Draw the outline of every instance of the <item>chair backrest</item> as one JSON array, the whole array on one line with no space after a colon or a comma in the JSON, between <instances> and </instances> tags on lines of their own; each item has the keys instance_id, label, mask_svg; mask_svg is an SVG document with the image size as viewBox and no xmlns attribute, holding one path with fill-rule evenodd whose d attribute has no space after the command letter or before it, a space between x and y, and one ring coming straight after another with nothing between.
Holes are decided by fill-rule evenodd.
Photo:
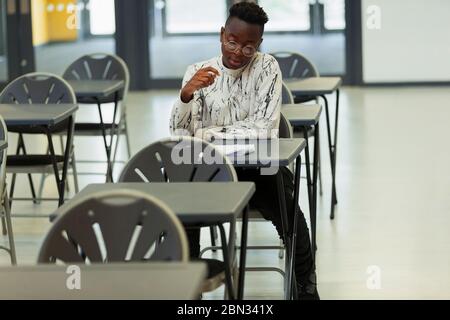
<instances>
[{"instance_id":1,"label":"chair backrest","mask_svg":"<svg viewBox=\"0 0 450 320\"><path fill-rule=\"evenodd\" d=\"M132 261L136 262L157 261L188 261L189 253L186 235L181 223L171 209L159 200L145 193L132 190L120 189L112 191L105 191L92 194L74 203L68 203L55 222L46 237L41 248L38 259L38 263L84 263L88 264Z\"/></svg>"},{"instance_id":2,"label":"chair backrest","mask_svg":"<svg viewBox=\"0 0 450 320\"><path fill-rule=\"evenodd\" d=\"M72 88L65 80L58 76L50 73L37 72L23 75L17 78L7 85L0 94L0 103L31 104L45 104L76 103L76 98Z\"/></svg>"},{"instance_id":3,"label":"chair backrest","mask_svg":"<svg viewBox=\"0 0 450 320\"><path fill-rule=\"evenodd\" d=\"M298 53L284 52L271 53L278 62L282 73L283 79L298 79L312 77L318 77L319 73L315 66L314 66L312 62L302 55Z\"/></svg>"},{"instance_id":4,"label":"chair backrest","mask_svg":"<svg viewBox=\"0 0 450 320\"><path fill-rule=\"evenodd\" d=\"M227 157L222 155L213 145L203 140L197 138L185 136L183 137L179 136L165 139L156 142L144 148L133 157L129 161L123 170L119 179L120 182L228 182L237 181L237 176L234 168Z\"/></svg>"},{"instance_id":5,"label":"chair backrest","mask_svg":"<svg viewBox=\"0 0 450 320\"><path fill-rule=\"evenodd\" d=\"M287 86L285 82L282 82L282 104L294 104L294 98L291 91L290 90Z\"/></svg>"},{"instance_id":6,"label":"chair backrest","mask_svg":"<svg viewBox=\"0 0 450 320\"><path fill-rule=\"evenodd\" d=\"M125 62L121 58L116 55L104 53L95 53L93 54L85 55L79 58L68 67L63 74L63 78L67 80L124 80L125 84L124 89L119 94L119 99L126 100L129 88L130 79L129 70Z\"/></svg>"},{"instance_id":7,"label":"chair backrest","mask_svg":"<svg viewBox=\"0 0 450 320\"><path fill-rule=\"evenodd\" d=\"M293 129L290 123L285 117L281 111L280 115L279 134L279 138L293 138Z\"/></svg>"},{"instance_id":8,"label":"chair backrest","mask_svg":"<svg viewBox=\"0 0 450 320\"><path fill-rule=\"evenodd\" d=\"M5 188L6 176L6 165L7 153L7 149L5 149L0 151L0 199L3 195L4 189ZM0 114L0 140L8 142L8 134L7 127L2 116Z\"/></svg>"}]
</instances>

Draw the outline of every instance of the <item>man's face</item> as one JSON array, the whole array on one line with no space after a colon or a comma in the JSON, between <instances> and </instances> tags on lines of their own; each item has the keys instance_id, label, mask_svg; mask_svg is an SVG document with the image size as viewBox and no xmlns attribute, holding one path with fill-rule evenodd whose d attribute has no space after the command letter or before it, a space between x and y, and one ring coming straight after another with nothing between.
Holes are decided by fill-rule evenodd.
<instances>
[{"instance_id":1,"label":"man's face","mask_svg":"<svg viewBox=\"0 0 450 320\"><path fill-rule=\"evenodd\" d=\"M237 18L233 17L224 28L221 29L221 48L223 56L223 62L226 67L230 69L238 69L248 64L252 58L248 53L252 51L251 48L258 49L262 41L262 30L261 26L254 24L250 24ZM233 51L229 50L230 44L237 45L238 48Z\"/></svg>"}]
</instances>

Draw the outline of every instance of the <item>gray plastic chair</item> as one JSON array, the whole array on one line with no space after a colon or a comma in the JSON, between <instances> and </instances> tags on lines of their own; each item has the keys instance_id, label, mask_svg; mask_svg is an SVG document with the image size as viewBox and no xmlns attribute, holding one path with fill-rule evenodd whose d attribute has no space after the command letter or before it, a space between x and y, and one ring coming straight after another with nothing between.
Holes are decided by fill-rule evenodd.
<instances>
[{"instance_id":1,"label":"gray plastic chair","mask_svg":"<svg viewBox=\"0 0 450 320\"><path fill-rule=\"evenodd\" d=\"M289 138L287 139L293 138L293 129L290 123L283 114L281 111L280 115L279 134L279 138Z\"/></svg>"},{"instance_id":2,"label":"gray plastic chair","mask_svg":"<svg viewBox=\"0 0 450 320\"><path fill-rule=\"evenodd\" d=\"M296 79L300 79L312 77L319 77L320 75L317 69L311 61L304 56L299 53L287 52L277 52L272 54L278 62L281 70L282 74L284 80ZM294 103L299 103L311 101L316 99L316 97L307 97L309 96L295 97L294 95Z\"/></svg>"},{"instance_id":3,"label":"gray plastic chair","mask_svg":"<svg viewBox=\"0 0 450 320\"><path fill-rule=\"evenodd\" d=\"M76 103L75 95L69 84L64 79L52 74L39 72L24 75L12 81L0 94L0 103L19 104L61 104L65 103L72 104ZM53 174L54 172L48 149L46 154L32 155L27 154L23 134L45 134L41 128L32 128L28 127L14 127L8 131L19 134L18 147L15 155L8 156L7 161L7 173L13 173L10 193L10 197L13 198L15 184L16 174L21 173L27 173L33 199L37 203L42 194L43 187L46 174ZM70 159L73 171L75 192L78 192L78 183L74 151L72 146ZM39 196L36 195L32 178L31 173L41 173L42 177L39 190ZM67 120L54 127L51 132L58 134L62 132L66 134L69 121ZM58 166L61 171L64 158L61 154L56 156ZM61 139L61 148L64 149L63 143Z\"/></svg>"},{"instance_id":4,"label":"gray plastic chair","mask_svg":"<svg viewBox=\"0 0 450 320\"><path fill-rule=\"evenodd\" d=\"M151 261L177 261L188 262L189 252L186 236L182 225L172 210L159 200L145 193L133 190L119 189L120 190L98 192L76 202L66 204L65 209L58 217L45 239L39 253L38 263L55 263L62 262L66 264L75 263L106 263L136 261L146 262Z\"/></svg>"},{"instance_id":5,"label":"gray plastic chair","mask_svg":"<svg viewBox=\"0 0 450 320\"><path fill-rule=\"evenodd\" d=\"M202 156L206 150L211 150L215 149L213 145L203 140L191 137L173 137L158 141L150 145L143 149L130 159L120 175L119 182L224 182L237 181L237 177L234 168L227 157L222 156L218 150L213 156L218 160L211 164L206 164ZM189 163L174 163L173 156L182 156L189 151Z\"/></svg>"},{"instance_id":6,"label":"gray plastic chair","mask_svg":"<svg viewBox=\"0 0 450 320\"><path fill-rule=\"evenodd\" d=\"M312 77L318 77L319 73L317 69L311 61L304 56L299 53L289 52L276 52L271 54L278 62L282 73L283 79L300 79Z\"/></svg>"},{"instance_id":7,"label":"gray plastic chair","mask_svg":"<svg viewBox=\"0 0 450 320\"><path fill-rule=\"evenodd\" d=\"M2 150L4 151L0 151L0 215L2 223L2 228L3 234L8 236L9 247L1 246L0 245L0 249L6 250L10 256L12 265L16 265L17 261L15 247L13 231L11 217L10 207L7 190L6 183L6 169L7 149ZM8 142L8 134L6 125L2 117L0 115L0 140Z\"/></svg>"},{"instance_id":8,"label":"gray plastic chair","mask_svg":"<svg viewBox=\"0 0 450 320\"><path fill-rule=\"evenodd\" d=\"M126 100L129 89L130 79L129 71L125 62L119 56L105 53L94 53L96 54L85 55L73 62L64 72L63 78L67 80L123 80L125 83L124 89L119 92L119 105L120 117L119 121L116 125L116 133L113 132L113 123L105 123L105 128L110 135L117 134L117 139L113 147L114 153L112 161L112 167L116 162L116 158L121 134L125 136L127 147L128 159L131 155L130 144L128 130L126 108ZM102 136L102 129L100 123L75 123L75 134L86 136ZM114 94L110 96L98 99L87 98L77 99L80 104L97 104L114 103L115 99ZM95 162L91 160L81 162Z\"/></svg>"},{"instance_id":9,"label":"gray plastic chair","mask_svg":"<svg viewBox=\"0 0 450 320\"><path fill-rule=\"evenodd\" d=\"M203 140L197 138L180 136L164 139L151 144L143 149L130 159L120 175L119 182L143 182L147 183L156 182L228 182L237 181L237 176L234 168L227 158L215 149L213 145ZM225 281L224 262L219 263L217 260L206 260L209 268L209 276L202 286L202 292L208 292L216 289ZM175 163L174 156L185 155L188 163ZM204 154L212 154L215 160L213 164L206 164ZM230 239L234 238L235 224L230 225Z\"/></svg>"},{"instance_id":10,"label":"gray plastic chair","mask_svg":"<svg viewBox=\"0 0 450 320\"><path fill-rule=\"evenodd\" d=\"M287 86L285 82L283 80L282 85L282 104L294 104L294 98L291 91Z\"/></svg>"}]
</instances>

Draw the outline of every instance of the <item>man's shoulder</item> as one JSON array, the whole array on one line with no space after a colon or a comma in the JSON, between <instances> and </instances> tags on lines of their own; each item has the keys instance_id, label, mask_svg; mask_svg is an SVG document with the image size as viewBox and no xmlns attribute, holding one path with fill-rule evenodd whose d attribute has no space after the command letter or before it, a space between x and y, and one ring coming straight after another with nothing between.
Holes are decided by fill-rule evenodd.
<instances>
[{"instance_id":1,"label":"man's shoulder","mask_svg":"<svg viewBox=\"0 0 450 320\"><path fill-rule=\"evenodd\" d=\"M261 53L259 51L253 62L254 70L256 73L261 72L265 75L270 75L282 72L280 70L280 68L278 62L272 55L265 53Z\"/></svg>"},{"instance_id":2,"label":"man's shoulder","mask_svg":"<svg viewBox=\"0 0 450 320\"><path fill-rule=\"evenodd\" d=\"M258 63L265 65L269 64L272 65L276 66L278 69L279 65L278 62L275 57L267 53L263 53L259 52L258 53L256 57L255 62Z\"/></svg>"}]
</instances>

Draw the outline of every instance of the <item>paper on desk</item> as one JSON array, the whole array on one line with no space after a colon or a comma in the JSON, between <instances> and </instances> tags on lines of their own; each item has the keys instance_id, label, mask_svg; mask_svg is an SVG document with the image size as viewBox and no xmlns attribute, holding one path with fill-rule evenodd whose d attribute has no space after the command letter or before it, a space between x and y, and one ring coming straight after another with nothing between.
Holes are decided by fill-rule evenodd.
<instances>
[{"instance_id":1,"label":"paper on desk","mask_svg":"<svg viewBox=\"0 0 450 320\"><path fill-rule=\"evenodd\" d=\"M251 144L227 144L223 145L215 145L215 148L219 150L222 154L229 156L230 155L245 155L251 153L255 151L255 145Z\"/></svg>"}]
</instances>

